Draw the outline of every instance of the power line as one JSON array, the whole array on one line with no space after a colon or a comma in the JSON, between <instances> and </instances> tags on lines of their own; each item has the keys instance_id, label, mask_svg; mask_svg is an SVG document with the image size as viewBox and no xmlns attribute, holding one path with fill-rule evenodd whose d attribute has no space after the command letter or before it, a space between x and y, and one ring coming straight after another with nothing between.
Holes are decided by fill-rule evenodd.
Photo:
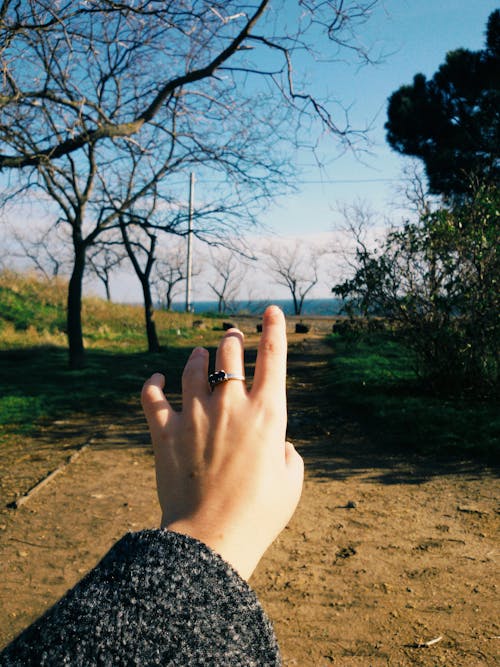
<instances>
[{"instance_id":1,"label":"power line","mask_svg":"<svg viewBox=\"0 0 500 667\"><path fill-rule=\"evenodd\" d=\"M405 179L395 178L375 178L371 179L342 179L306 180L300 181L300 183L311 184L346 184L369 183L392 182L399 182Z\"/></svg>"},{"instance_id":2,"label":"power line","mask_svg":"<svg viewBox=\"0 0 500 667\"><path fill-rule=\"evenodd\" d=\"M391 177L393 178L352 179L328 179L306 180L298 179L297 184L349 184L370 183L401 182L408 179ZM198 184L218 184L222 185L228 182L224 180L196 178ZM175 181L170 183L170 185L183 185L184 181Z\"/></svg>"}]
</instances>

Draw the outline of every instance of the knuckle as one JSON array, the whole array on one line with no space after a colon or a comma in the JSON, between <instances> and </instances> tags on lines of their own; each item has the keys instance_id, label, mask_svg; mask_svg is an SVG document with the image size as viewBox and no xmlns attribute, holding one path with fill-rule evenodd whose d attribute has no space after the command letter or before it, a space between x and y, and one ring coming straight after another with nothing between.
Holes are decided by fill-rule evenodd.
<instances>
[{"instance_id":1,"label":"knuckle","mask_svg":"<svg viewBox=\"0 0 500 667\"><path fill-rule=\"evenodd\" d=\"M274 422L279 421L285 424L287 419L286 408L276 396L274 396L273 400L269 400L269 396L260 396L253 400L255 409L257 415L262 417L263 421L272 421Z\"/></svg>"},{"instance_id":2,"label":"knuckle","mask_svg":"<svg viewBox=\"0 0 500 667\"><path fill-rule=\"evenodd\" d=\"M279 345L274 340L270 339L263 339L261 343L261 348L264 353L271 356L279 354L281 350Z\"/></svg>"},{"instance_id":3,"label":"knuckle","mask_svg":"<svg viewBox=\"0 0 500 667\"><path fill-rule=\"evenodd\" d=\"M234 353L238 353L241 349L241 340L239 336L234 335L230 335L225 337L223 341L223 345L224 351L230 353L230 354Z\"/></svg>"}]
</instances>

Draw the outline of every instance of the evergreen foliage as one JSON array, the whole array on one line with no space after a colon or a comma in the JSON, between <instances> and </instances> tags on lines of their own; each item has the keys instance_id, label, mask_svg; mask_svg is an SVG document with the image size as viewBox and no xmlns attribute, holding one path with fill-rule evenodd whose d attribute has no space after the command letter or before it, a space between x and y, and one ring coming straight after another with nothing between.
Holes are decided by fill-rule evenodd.
<instances>
[{"instance_id":1,"label":"evergreen foliage","mask_svg":"<svg viewBox=\"0 0 500 667\"><path fill-rule=\"evenodd\" d=\"M422 73L416 74L412 84L402 86L390 96L388 106L387 139L392 148L403 154L420 158L424 162L431 192L448 196L463 195L467 190L468 176L474 175L486 183L499 185L500 171L500 9L495 11L489 16L486 33L486 44L484 50L472 51L461 48L448 53L444 62L429 81Z\"/></svg>"}]
</instances>

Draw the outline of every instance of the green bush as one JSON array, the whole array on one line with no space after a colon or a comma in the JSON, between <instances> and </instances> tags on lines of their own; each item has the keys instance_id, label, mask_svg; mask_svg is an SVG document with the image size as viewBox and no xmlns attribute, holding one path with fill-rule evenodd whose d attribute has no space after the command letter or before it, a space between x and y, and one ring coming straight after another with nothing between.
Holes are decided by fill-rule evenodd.
<instances>
[{"instance_id":1,"label":"green bush","mask_svg":"<svg viewBox=\"0 0 500 667\"><path fill-rule=\"evenodd\" d=\"M417 221L406 221L404 225L390 230L376 248L370 250L359 238L356 253L356 269L353 277L334 287L333 291L347 301L347 308L365 315L383 315L394 323L417 355L419 373L441 395L495 396L500 388L500 288L500 226L498 222L500 191L494 187L473 183L468 196L436 210L423 212Z\"/></svg>"}]
</instances>

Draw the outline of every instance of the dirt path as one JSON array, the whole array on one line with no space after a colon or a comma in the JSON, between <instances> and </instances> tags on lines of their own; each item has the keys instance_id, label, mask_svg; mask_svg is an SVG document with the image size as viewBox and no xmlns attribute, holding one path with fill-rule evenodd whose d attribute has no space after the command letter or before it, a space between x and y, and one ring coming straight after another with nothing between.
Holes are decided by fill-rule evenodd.
<instances>
[{"instance_id":1,"label":"dirt path","mask_svg":"<svg viewBox=\"0 0 500 667\"><path fill-rule=\"evenodd\" d=\"M303 498L295 518L266 555L252 581L276 626L286 665L320 666L334 664L350 667L406 666L489 667L499 664L500 630L497 582L498 566L498 478L489 470L464 463L446 467L381 451L364 438L360 427L332 411L332 398L320 390L329 352L318 339L295 337L290 349L289 378L290 436L306 459L307 476ZM97 429L101 433L76 461L18 510L0 509L0 644L8 641L83 575L124 531L158 525L159 515L155 496L152 460L141 415L133 410L117 425ZM418 645L441 638L429 647Z\"/></svg>"}]
</instances>

